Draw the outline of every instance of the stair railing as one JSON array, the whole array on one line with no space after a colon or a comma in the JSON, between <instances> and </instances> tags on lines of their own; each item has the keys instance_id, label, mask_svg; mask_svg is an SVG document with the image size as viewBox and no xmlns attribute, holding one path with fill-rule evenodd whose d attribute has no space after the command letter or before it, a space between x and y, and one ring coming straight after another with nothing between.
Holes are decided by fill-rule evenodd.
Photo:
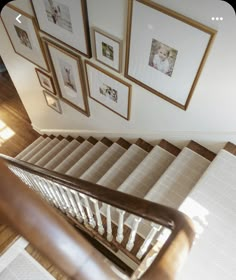
<instances>
[{"instance_id":1,"label":"stair railing","mask_svg":"<svg viewBox=\"0 0 236 280\"><path fill-rule=\"evenodd\" d=\"M76 222L78 226L82 225L89 232L97 231L99 236L106 235L107 245L117 246L117 241L113 240L118 238L124 234L120 229L124 227L123 222L119 220L116 228L118 235L114 239L113 232L114 224L111 223L111 216L100 212L102 205L106 206L106 213L109 213L111 208L121 211L132 214L136 217L136 221L143 219L150 221L154 227L156 232L160 231L158 242L152 243L149 238L145 240L140 248L142 255L136 259L141 259L130 278L125 279L158 279L165 280L175 279L177 273L180 269L191 247L194 237L193 227L191 221L183 214L178 211L171 208L144 200L91 183L64 175L35 166L31 164L14 159L4 155L0 155L0 158L4 159L9 169L6 173L9 177L10 169L18 178L13 180L11 186L15 182L17 184L26 185L38 193L51 204L59 209L74 221ZM11 198L9 195L8 205L4 204L7 209L4 213L11 225L23 236L40 250L37 244L39 236L36 239L31 233L24 230L24 226L19 226L19 223L24 225L27 219L20 220L10 219L7 215L18 210L13 208L11 204ZM53 256L45 249L43 253L49 256L52 261L68 275L74 279L78 276L71 275L65 267L63 263L57 261L57 254ZM126 247L135 240L137 229L135 227L131 229L129 238L126 242ZM76 267L76 260L72 260L71 256L65 255L66 263L70 262L75 266L73 270L79 276L79 267ZM53 238L54 250L62 245L52 236L47 236L49 240ZM50 209L47 207L44 212L45 216L44 224L49 224L46 212ZM23 211L25 215L33 213L29 210L33 205L32 201L27 208L30 212ZM8 189L12 196L14 196L14 187L11 191L9 182ZM107 278L100 279L108 279L114 271L110 268ZM102 272L104 264L99 264L99 268ZM77 243L76 249L79 253L81 249ZM86 274L85 278L79 279L93 279ZM107 266L104 266L104 273L107 274ZM34 223L32 226L37 228L39 225ZM122 279L116 276L110 279ZM47 226L43 229L48 232ZM6 174L0 174L1 178ZM68 231L68 239L71 235ZM3 210L0 208L1 215Z\"/></svg>"}]
</instances>

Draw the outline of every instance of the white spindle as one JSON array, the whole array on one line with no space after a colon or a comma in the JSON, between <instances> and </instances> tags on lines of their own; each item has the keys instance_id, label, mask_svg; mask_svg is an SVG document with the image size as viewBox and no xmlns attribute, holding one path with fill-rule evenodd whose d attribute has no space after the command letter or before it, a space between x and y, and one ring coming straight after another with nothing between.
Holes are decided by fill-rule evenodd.
<instances>
[{"instance_id":1,"label":"white spindle","mask_svg":"<svg viewBox=\"0 0 236 280\"><path fill-rule=\"evenodd\" d=\"M88 226L88 220L82 204L79 197L78 193L76 191L72 191L73 194L78 207L82 218L86 227Z\"/></svg>"},{"instance_id":2,"label":"white spindle","mask_svg":"<svg viewBox=\"0 0 236 280\"><path fill-rule=\"evenodd\" d=\"M126 247L127 250L130 251L133 249L136 236L138 227L141 220L141 218L139 217L135 217L133 221L132 228Z\"/></svg>"},{"instance_id":3,"label":"white spindle","mask_svg":"<svg viewBox=\"0 0 236 280\"><path fill-rule=\"evenodd\" d=\"M107 220L106 218L107 224L107 239L110 243L111 242L113 238L112 231L111 215L111 206L106 204L104 204L106 207L106 216Z\"/></svg>"},{"instance_id":4,"label":"white spindle","mask_svg":"<svg viewBox=\"0 0 236 280\"><path fill-rule=\"evenodd\" d=\"M56 207L61 209L61 207L62 207L58 198L54 190L53 186L49 183L48 182L47 187L48 191L50 194L52 198L52 201L53 203Z\"/></svg>"},{"instance_id":5,"label":"white spindle","mask_svg":"<svg viewBox=\"0 0 236 280\"><path fill-rule=\"evenodd\" d=\"M97 221L98 231L100 235L103 235L105 230L104 229L102 222L101 216L99 208L98 201L96 199L92 198L89 199L94 203L95 212Z\"/></svg>"},{"instance_id":6,"label":"white spindle","mask_svg":"<svg viewBox=\"0 0 236 280\"><path fill-rule=\"evenodd\" d=\"M67 212L74 217L75 217L74 209L73 208L70 202L68 196L67 198L67 194L64 190L63 187L56 183L53 183L57 186L57 190L58 189L62 199L64 202Z\"/></svg>"},{"instance_id":7,"label":"white spindle","mask_svg":"<svg viewBox=\"0 0 236 280\"><path fill-rule=\"evenodd\" d=\"M89 225L93 228L97 227L96 226L96 223L93 216L92 210L91 210L87 196L81 193L80 194L80 195L83 199L86 210L89 220Z\"/></svg>"},{"instance_id":8,"label":"white spindle","mask_svg":"<svg viewBox=\"0 0 236 280\"><path fill-rule=\"evenodd\" d=\"M119 244L120 243L122 242L124 237L123 230L124 217L125 211L123 210L117 209L117 211L119 214L119 218L118 227L116 240Z\"/></svg>"},{"instance_id":9,"label":"white spindle","mask_svg":"<svg viewBox=\"0 0 236 280\"><path fill-rule=\"evenodd\" d=\"M148 235L144 241L138 252L136 256L139 259L141 259L146 252L154 237L159 230L160 230L161 226L157 225L153 223L150 225L152 225L152 229L150 231Z\"/></svg>"},{"instance_id":10,"label":"white spindle","mask_svg":"<svg viewBox=\"0 0 236 280\"><path fill-rule=\"evenodd\" d=\"M67 187L66 189L65 187L64 192L66 192L70 202L73 208L75 215L75 216L80 223L82 223L83 219L77 206L71 192Z\"/></svg>"}]
</instances>

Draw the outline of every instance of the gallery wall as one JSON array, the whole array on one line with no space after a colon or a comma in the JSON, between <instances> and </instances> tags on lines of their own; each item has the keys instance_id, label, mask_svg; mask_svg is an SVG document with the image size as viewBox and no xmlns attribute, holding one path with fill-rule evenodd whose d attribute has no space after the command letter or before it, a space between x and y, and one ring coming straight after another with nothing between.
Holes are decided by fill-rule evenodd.
<instances>
[{"instance_id":1,"label":"gallery wall","mask_svg":"<svg viewBox=\"0 0 236 280\"><path fill-rule=\"evenodd\" d=\"M236 81L235 77L236 53L236 32L232 32L236 27L236 18L233 8L226 2L218 0L180 0L176 1L168 0L155 0L160 4L217 30L217 35L193 94L190 104L186 112L125 78L123 73L119 74L91 58L91 61L132 85L131 115L129 122L89 98L89 104L91 116L87 117L61 101L63 114L59 114L46 105L44 96L35 71L35 65L15 53L8 38L2 23L0 21L0 32L1 36L0 53L31 120L33 127L43 133L47 132L64 133L79 133L83 135L92 135L100 137L104 135L112 137L125 136L131 139L141 137L153 143L164 137L179 146L184 145L189 139L194 139L216 151L227 141L236 142L236 131L235 127L236 121ZM99 5L97 0L87 0L89 23L90 27L95 26L123 40L123 67L125 62L125 55L127 15L127 0L99 0ZM15 0L14 5L29 14L34 15L29 0ZM215 16L224 17L222 21L211 20Z\"/></svg>"}]
</instances>

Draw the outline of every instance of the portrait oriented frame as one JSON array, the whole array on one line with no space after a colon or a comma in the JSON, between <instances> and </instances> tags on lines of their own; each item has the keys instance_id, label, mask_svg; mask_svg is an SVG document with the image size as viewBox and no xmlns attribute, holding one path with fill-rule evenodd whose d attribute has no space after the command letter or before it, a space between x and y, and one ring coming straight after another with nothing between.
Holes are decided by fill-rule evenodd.
<instances>
[{"instance_id":1,"label":"portrait oriented frame","mask_svg":"<svg viewBox=\"0 0 236 280\"><path fill-rule=\"evenodd\" d=\"M188 109L187 108L208 55L216 34L215 30L149 0L130 0L129 5L127 31L127 39L126 52L125 71L124 76L160 97L184 110ZM192 38L187 40L183 40L183 38ZM142 17L138 16L142 13Z\"/></svg>"},{"instance_id":2,"label":"portrait oriented frame","mask_svg":"<svg viewBox=\"0 0 236 280\"><path fill-rule=\"evenodd\" d=\"M113 112L125 119L128 120L130 119L131 95L131 85L93 63L85 59L86 73L87 80L89 91L89 97Z\"/></svg>"},{"instance_id":3,"label":"portrait oriented frame","mask_svg":"<svg viewBox=\"0 0 236 280\"><path fill-rule=\"evenodd\" d=\"M94 46L94 51L96 60L103 64L120 73L122 68L122 41L119 39L107 33L96 27L93 27L92 30Z\"/></svg>"},{"instance_id":4,"label":"portrait oriented frame","mask_svg":"<svg viewBox=\"0 0 236 280\"><path fill-rule=\"evenodd\" d=\"M35 19L30 15L10 4L7 4L3 9L1 13L1 18L6 31L12 46L15 52L16 53L29 61L47 72L49 66L46 59L45 54L40 37L38 31L37 25ZM20 22L17 21L16 18L21 13Z\"/></svg>"},{"instance_id":5,"label":"portrait oriented frame","mask_svg":"<svg viewBox=\"0 0 236 280\"><path fill-rule=\"evenodd\" d=\"M39 69L37 68L35 68L35 70L39 80L39 82L41 86L42 87L53 94L56 95L56 92L54 84L52 77L47 74ZM41 79L45 78L46 80L45 82Z\"/></svg>"},{"instance_id":6,"label":"portrait oriented frame","mask_svg":"<svg viewBox=\"0 0 236 280\"><path fill-rule=\"evenodd\" d=\"M54 80L59 93L59 96L61 100L88 117L90 116L90 113L84 75L82 61L81 57L73 53L52 41L48 39L43 37L42 39L46 53L50 63L50 68L53 74Z\"/></svg>"},{"instance_id":7,"label":"portrait oriented frame","mask_svg":"<svg viewBox=\"0 0 236 280\"><path fill-rule=\"evenodd\" d=\"M46 90L43 90L43 92L47 105L54 110L59 113L62 114L62 111L59 99L54 95ZM53 101L51 100L55 101L55 105L57 106L54 106L51 104L50 103L49 99L50 100Z\"/></svg>"},{"instance_id":8,"label":"portrait oriented frame","mask_svg":"<svg viewBox=\"0 0 236 280\"><path fill-rule=\"evenodd\" d=\"M48 0L37 1L39 0L30 0L40 31L44 34L54 39L57 39L60 43L64 44L69 48L89 58L91 57L91 46L89 33L89 29L87 9L87 4L86 0L70 1L66 1L62 4L53 0L51 0L51 6ZM58 10L60 12L55 12Z\"/></svg>"}]
</instances>

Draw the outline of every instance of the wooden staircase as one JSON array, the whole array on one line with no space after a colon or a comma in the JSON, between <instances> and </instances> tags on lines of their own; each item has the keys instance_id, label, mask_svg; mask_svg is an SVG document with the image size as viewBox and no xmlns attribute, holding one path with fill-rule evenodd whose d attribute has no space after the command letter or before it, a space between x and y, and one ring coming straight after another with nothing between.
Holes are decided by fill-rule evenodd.
<instances>
[{"instance_id":1,"label":"wooden staircase","mask_svg":"<svg viewBox=\"0 0 236 280\"><path fill-rule=\"evenodd\" d=\"M109 190L117 191L117 198L119 192L152 202L162 204L177 209L181 209L188 214L184 204L187 198L196 192L204 178L208 178L213 163L218 159L217 155L191 140L186 147L181 150L165 140L154 147L140 138L133 144L121 138L114 142L106 138L98 140L90 136L88 139L67 137L44 136L40 137L28 147L16 156L17 166L10 168L17 175L30 187L46 199L49 203L55 207L77 228L109 258L125 271L130 273L136 270L155 247L155 255L161 250L170 234L170 227L155 222L136 215L130 211L116 207L114 192L112 192L114 204L109 204L102 199L102 194ZM90 194L76 190L73 186L69 189L57 183L53 186L51 177L48 182L37 174L31 175L28 170L21 172L18 160L25 164L26 169L32 164L42 168L41 172L48 170L71 177L99 185L95 193L99 193L99 186L101 186L101 200ZM228 143L222 153L227 153L231 156L236 150L235 145Z\"/></svg>"}]
</instances>

